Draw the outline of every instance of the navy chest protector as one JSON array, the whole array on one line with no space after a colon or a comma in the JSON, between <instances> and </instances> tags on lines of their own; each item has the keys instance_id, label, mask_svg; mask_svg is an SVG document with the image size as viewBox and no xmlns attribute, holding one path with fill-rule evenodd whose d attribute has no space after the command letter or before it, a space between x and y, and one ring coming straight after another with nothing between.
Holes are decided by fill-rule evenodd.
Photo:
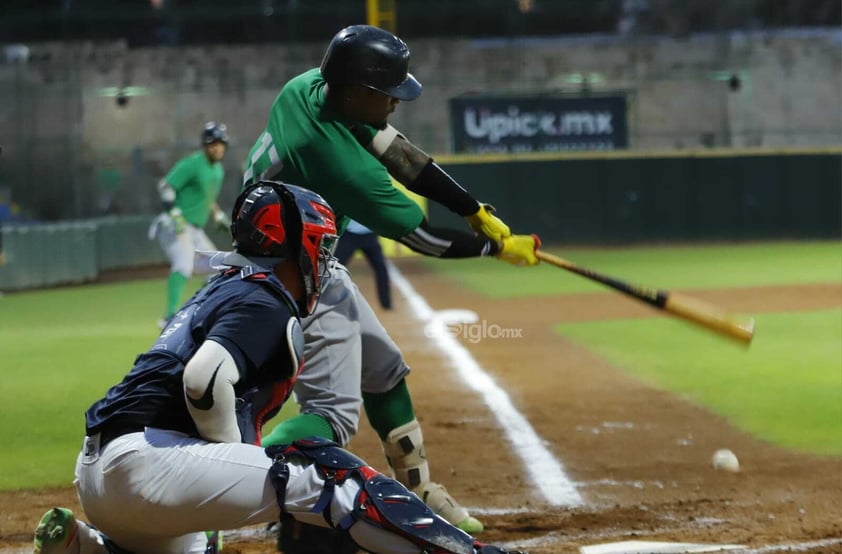
<instances>
[{"instance_id":1,"label":"navy chest protector","mask_svg":"<svg viewBox=\"0 0 842 554\"><path fill-rule=\"evenodd\" d=\"M172 356L184 366L204 341L211 326L207 320L214 318L212 314L223 306L239 299L239 292L220 292L221 288L232 284L236 280L252 282L264 287L274 296L284 303L292 314L287 325L285 338L290 356L291 375L266 378L238 394L236 405L237 422L243 442L260 445L262 426L278 413L284 402L288 399L303 363L304 335L297 316L298 308L280 281L273 273L250 266L240 268L232 268L219 274L194 296L182 309L177 312L168 326L161 334L151 350L157 353Z\"/></svg>"},{"instance_id":2,"label":"navy chest protector","mask_svg":"<svg viewBox=\"0 0 842 554\"><path fill-rule=\"evenodd\" d=\"M257 271L252 266L239 269L239 277L244 280L255 282L268 287L271 292L286 303L293 315L288 321L285 331L285 338L290 358L291 375L287 377L278 377L251 387L239 395L236 401L236 413L238 426L244 443L260 445L262 427L277 414L290 395L303 365L304 334L297 316L297 308L280 282L274 274Z\"/></svg>"}]
</instances>

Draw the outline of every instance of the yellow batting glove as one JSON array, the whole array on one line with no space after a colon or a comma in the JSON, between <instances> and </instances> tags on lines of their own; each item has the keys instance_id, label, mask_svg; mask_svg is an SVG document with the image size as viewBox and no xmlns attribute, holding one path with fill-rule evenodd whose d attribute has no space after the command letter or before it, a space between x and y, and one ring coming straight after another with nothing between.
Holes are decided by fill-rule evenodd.
<instances>
[{"instance_id":1,"label":"yellow batting glove","mask_svg":"<svg viewBox=\"0 0 842 554\"><path fill-rule=\"evenodd\" d=\"M508 226L497 217L493 215L494 207L488 204L481 204L479 209L475 214L464 217L475 232L488 238L499 242L508 237L512 236L511 232Z\"/></svg>"},{"instance_id":2,"label":"yellow batting glove","mask_svg":"<svg viewBox=\"0 0 842 554\"><path fill-rule=\"evenodd\" d=\"M538 264L539 260L535 254L536 250L541 247L541 241L537 235L533 234L531 235L513 235L502 240L500 249L496 256L499 259L516 266L533 266Z\"/></svg>"}]
</instances>

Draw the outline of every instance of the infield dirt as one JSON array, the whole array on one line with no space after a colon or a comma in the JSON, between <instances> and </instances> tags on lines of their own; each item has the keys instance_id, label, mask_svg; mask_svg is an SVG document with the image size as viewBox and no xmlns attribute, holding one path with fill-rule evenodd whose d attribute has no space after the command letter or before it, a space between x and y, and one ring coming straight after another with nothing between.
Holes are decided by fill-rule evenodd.
<instances>
[{"instance_id":1,"label":"infield dirt","mask_svg":"<svg viewBox=\"0 0 842 554\"><path fill-rule=\"evenodd\" d=\"M614 294L587 294L502 300L482 297L425 270L418 259L399 260L399 268L433 309L468 309L503 328L524 330L518 340L461 341L477 361L507 393L575 483L585 505L573 508L551 507L542 498L486 404L460 380L445 357L424 334L424 329L395 290L395 310L378 313L413 369L408 380L418 417L422 425L434 479L447 485L451 493L484 521L487 529L480 537L482 541L524 546L532 554L578 552L581 546L615 541L638 540L742 544L758 552L842 552L842 459L793 453L756 440L705 409L675 395L649 387L595 355L553 332L553 325L561 322L658 316L655 311ZM696 296L747 313L842 308L842 285L824 285L692 292ZM25 552L37 521L46 509L58 504L80 510L69 482L64 489L0 493L0 552ZM379 470L387 469L376 436L365 421L350 447ZM739 456L742 471L734 474L713 470L710 461L713 451L728 447ZM225 552L248 554L275 552L273 541L227 542ZM365 296L373 299L372 278L362 261L350 265Z\"/></svg>"}]
</instances>

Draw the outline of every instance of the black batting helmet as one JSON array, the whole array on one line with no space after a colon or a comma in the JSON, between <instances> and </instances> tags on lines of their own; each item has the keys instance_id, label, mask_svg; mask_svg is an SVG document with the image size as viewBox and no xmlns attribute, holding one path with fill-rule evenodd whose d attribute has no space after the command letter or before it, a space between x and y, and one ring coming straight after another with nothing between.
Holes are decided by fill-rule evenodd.
<instances>
[{"instance_id":1,"label":"black batting helmet","mask_svg":"<svg viewBox=\"0 0 842 554\"><path fill-rule=\"evenodd\" d=\"M222 142L227 145L228 143L227 126L223 123L219 123L212 121L206 123L201 135L201 141L203 145L211 144L215 142Z\"/></svg>"},{"instance_id":2,"label":"black batting helmet","mask_svg":"<svg viewBox=\"0 0 842 554\"><path fill-rule=\"evenodd\" d=\"M366 25L355 25L344 28L334 36L325 53L321 66L322 77L330 84L358 84L377 90L397 99L407 101L416 99L422 93L422 86L408 71L410 52L407 46L401 39L382 29Z\"/></svg>"},{"instance_id":3,"label":"black batting helmet","mask_svg":"<svg viewBox=\"0 0 842 554\"><path fill-rule=\"evenodd\" d=\"M303 315L309 315L315 307L319 297L325 258L332 251L336 238L336 226L334 212L322 197L307 189L275 181L260 181L244 189L236 200L232 215L231 231L236 252L246 257L267 265L273 265L285 260L297 260L305 289L305 299L299 306Z\"/></svg>"}]
</instances>

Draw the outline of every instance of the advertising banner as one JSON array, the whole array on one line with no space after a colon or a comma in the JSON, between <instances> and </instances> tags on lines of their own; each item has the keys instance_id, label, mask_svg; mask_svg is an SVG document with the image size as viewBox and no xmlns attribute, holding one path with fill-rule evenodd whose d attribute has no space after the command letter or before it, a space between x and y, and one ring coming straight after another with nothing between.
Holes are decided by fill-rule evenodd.
<instances>
[{"instance_id":1,"label":"advertising banner","mask_svg":"<svg viewBox=\"0 0 842 554\"><path fill-rule=\"evenodd\" d=\"M515 97L493 96L464 96L450 99L453 151L459 153L519 153L526 152L623 149L629 146L626 117L626 99L620 96L567 97L553 96L529 96Z\"/></svg>"}]
</instances>

